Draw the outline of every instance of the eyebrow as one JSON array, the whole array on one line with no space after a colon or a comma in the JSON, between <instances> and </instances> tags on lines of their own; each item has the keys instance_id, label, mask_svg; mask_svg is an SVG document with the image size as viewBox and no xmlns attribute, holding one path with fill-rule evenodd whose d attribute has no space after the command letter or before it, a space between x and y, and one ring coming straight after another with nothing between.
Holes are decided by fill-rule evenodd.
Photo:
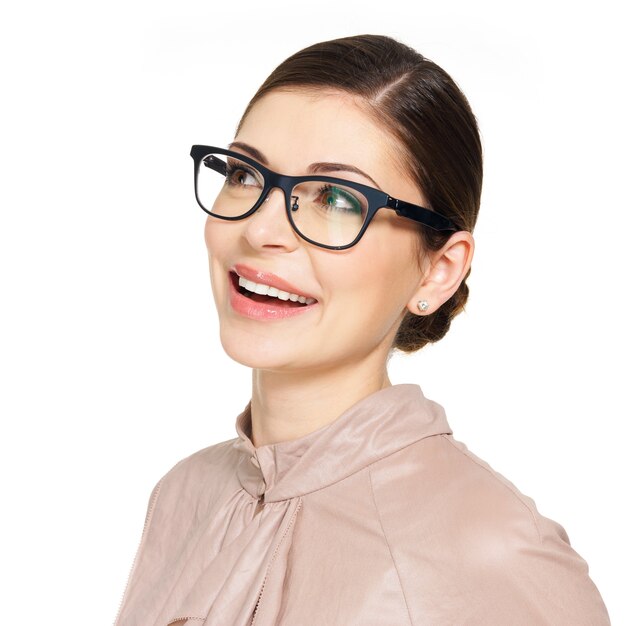
<instances>
[{"instance_id":1,"label":"eyebrow","mask_svg":"<svg viewBox=\"0 0 626 626\"><path fill-rule=\"evenodd\" d=\"M365 177L369 180L380 190L380 187L373 178L363 171L355 166L347 164L328 162L318 162L310 164L308 169L310 173L328 173L338 171L345 171L355 173ZM244 142L234 141L228 145L228 149L237 148L244 150L250 154L254 158L266 166L268 165L268 160L261 151Z\"/></svg>"}]
</instances>

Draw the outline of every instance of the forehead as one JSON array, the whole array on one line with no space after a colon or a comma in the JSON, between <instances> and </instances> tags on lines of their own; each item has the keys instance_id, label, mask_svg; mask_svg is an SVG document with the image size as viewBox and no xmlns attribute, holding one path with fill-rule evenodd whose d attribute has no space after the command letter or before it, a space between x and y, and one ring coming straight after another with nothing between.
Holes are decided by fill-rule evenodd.
<instances>
[{"instance_id":1,"label":"forehead","mask_svg":"<svg viewBox=\"0 0 626 626\"><path fill-rule=\"evenodd\" d=\"M262 151L269 159L268 165L284 173L297 175L313 162L326 161L348 163L362 169L382 184L388 177L388 173L396 167L391 163L399 152L394 140L380 124L366 114L354 97L347 94L324 92L313 94L302 91L276 91L267 94L258 101L249 112L236 139L248 143Z\"/></svg>"}]
</instances>

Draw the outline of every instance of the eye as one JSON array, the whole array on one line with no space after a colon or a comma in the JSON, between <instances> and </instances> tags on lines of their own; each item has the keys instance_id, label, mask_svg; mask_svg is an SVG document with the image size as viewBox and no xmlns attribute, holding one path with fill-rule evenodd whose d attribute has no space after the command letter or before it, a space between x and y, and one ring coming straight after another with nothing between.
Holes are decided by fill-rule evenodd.
<instances>
[{"instance_id":1,"label":"eye","mask_svg":"<svg viewBox=\"0 0 626 626\"><path fill-rule=\"evenodd\" d=\"M334 210L345 212L353 212L360 215L363 211L363 207L357 198L348 191L340 187L328 184L323 187L319 191L322 204Z\"/></svg>"},{"instance_id":2,"label":"eye","mask_svg":"<svg viewBox=\"0 0 626 626\"><path fill-rule=\"evenodd\" d=\"M255 170L240 163L236 164L228 163L226 167L226 184L234 186L262 186L260 183L260 176Z\"/></svg>"}]
</instances>

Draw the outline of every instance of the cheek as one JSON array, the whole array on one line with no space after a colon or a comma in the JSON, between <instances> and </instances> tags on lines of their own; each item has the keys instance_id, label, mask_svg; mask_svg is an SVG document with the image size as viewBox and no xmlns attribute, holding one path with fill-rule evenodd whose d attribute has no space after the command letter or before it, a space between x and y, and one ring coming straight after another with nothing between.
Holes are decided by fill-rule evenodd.
<instances>
[{"instance_id":1,"label":"cheek","mask_svg":"<svg viewBox=\"0 0 626 626\"><path fill-rule=\"evenodd\" d=\"M398 290L399 286L396 279L394 255L393 251L386 251L376 246L364 246L357 251L358 245L350 257L331 259L320 274L320 281L330 296L330 300L340 306L332 307L332 315L335 322L356 325L358 319L361 333L364 329L363 324L385 325L385 321L397 308L397 302L400 297Z\"/></svg>"},{"instance_id":2,"label":"cheek","mask_svg":"<svg viewBox=\"0 0 626 626\"><path fill-rule=\"evenodd\" d=\"M214 219L212 219L209 215L205 223L204 234L205 243L208 251L211 252L214 247L214 242L216 239L216 233L218 229Z\"/></svg>"},{"instance_id":3,"label":"cheek","mask_svg":"<svg viewBox=\"0 0 626 626\"><path fill-rule=\"evenodd\" d=\"M232 252L236 237L237 224L228 222L208 215L204 229L204 239L207 250L210 256L224 257L224 255L229 256L229 252Z\"/></svg>"},{"instance_id":4,"label":"cheek","mask_svg":"<svg viewBox=\"0 0 626 626\"><path fill-rule=\"evenodd\" d=\"M403 314L415 281L417 269L411 266L413 236L382 236L391 234L381 227L381 237L375 230L370 238L365 237L353 248L354 252L341 258L330 259L323 269L326 280L319 278L327 286L333 306L329 307L330 323L334 328L340 328L354 338L355 333L365 339L367 335L375 342L380 341Z\"/></svg>"},{"instance_id":5,"label":"cheek","mask_svg":"<svg viewBox=\"0 0 626 626\"><path fill-rule=\"evenodd\" d=\"M227 237L222 224L209 216L205 224L204 237L207 250L210 277L212 289L215 297L220 293L227 289L227 285L223 284L226 279L226 274L224 269L231 260L232 246Z\"/></svg>"}]
</instances>

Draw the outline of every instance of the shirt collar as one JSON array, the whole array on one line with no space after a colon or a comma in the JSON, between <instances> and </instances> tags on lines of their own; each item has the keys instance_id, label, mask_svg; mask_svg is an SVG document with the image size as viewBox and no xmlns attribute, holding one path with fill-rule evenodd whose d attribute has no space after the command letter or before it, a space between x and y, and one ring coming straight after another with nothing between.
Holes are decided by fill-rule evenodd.
<instances>
[{"instance_id":1,"label":"shirt collar","mask_svg":"<svg viewBox=\"0 0 626 626\"><path fill-rule=\"evenodd\" d=\"M303 495L332 484L393 453L423 438L437 434L452 434L443 407L424 396L420 386L416 384L396 384L372 393L354 404L328 425L296 439L255 447L251 440L251 400L236 420L237 437L233 445L240 455L236 473L241 485L254 498L264 495L265 502L279 501Z\"/></svg>"}]
</instances>

